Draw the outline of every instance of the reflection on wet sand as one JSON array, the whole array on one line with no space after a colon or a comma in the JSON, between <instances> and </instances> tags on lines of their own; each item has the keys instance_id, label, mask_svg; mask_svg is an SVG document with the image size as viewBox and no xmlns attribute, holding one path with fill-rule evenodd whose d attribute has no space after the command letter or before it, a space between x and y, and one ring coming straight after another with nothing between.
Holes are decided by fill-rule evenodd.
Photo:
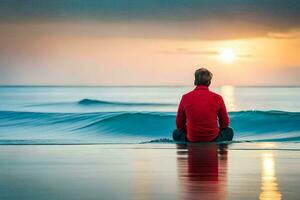
<instances>
[{"instance_id":1,"label":"reflection on wet sand","mask_svg":"<svg viewBox=\"0 0 300 200\"><path fill-rule=\"evenodd\" d=\"M268 153L262 154L262 162L261 181L261 189L260 198L258 199L265 200L280 200L282 196L279 190L277 179L275 171L275 161L273 152Z\"/></svg>"},{"instance_id":2,"label":"reflection on wet sand","mask_svg":"<svg viewBox=\"0 0 300 200\"><path fill-rule=\"evenodd\" d=\"M194 144L190 143L185 145L178 145L177 157L178 169L178 175L180 190L181 188L182 199L227 199L227 146L223 144L224 145L218 145L214 143L202 144Z\"/></svg>"}]
</instances>

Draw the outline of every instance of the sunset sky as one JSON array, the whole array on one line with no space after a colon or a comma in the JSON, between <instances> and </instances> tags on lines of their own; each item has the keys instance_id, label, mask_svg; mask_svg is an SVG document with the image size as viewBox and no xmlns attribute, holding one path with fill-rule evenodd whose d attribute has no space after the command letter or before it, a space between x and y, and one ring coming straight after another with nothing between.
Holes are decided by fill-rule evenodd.
<instances>
[{"instance_id":1,"label":"sunset sky","mask_svg":"<svg viewBox=\"0 0 300 200\"><path fill-rule=\"evenodd\" d=\"M300 85L300 1L296 0L191 0L88 0L29 0L23 1L5 0L0 2L0 85L7 85L187 85L191 85L193 81L193 72L200 67L206 67L212 71L214 75L213 85Z\"/></svg>"}]
</instances>

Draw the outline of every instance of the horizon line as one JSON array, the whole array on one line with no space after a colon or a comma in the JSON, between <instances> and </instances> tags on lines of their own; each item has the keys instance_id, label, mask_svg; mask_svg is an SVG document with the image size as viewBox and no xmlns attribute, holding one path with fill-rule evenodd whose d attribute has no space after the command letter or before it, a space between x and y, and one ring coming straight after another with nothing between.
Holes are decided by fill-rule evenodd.
<instances>
[{"instance_id":1,"label":"horizon line","mask_svg":"<svg viewBox=\"0 0 300 200\"><path fill-rule=\"evenodd\" d=\"M0 83L0 87L196 87L193 85L78 85L74 84L74 85L69 84L65 85L44 85L46 84L36 85L26 84L22 85L16 84L17 85L11 84L7 85L3 84L2 86ZM223 84L225 85L220 85L212 86L212 88L215 87L229 86L238 87L300 87L300 85L237 85Z\"/></svg>"}]
</instances>

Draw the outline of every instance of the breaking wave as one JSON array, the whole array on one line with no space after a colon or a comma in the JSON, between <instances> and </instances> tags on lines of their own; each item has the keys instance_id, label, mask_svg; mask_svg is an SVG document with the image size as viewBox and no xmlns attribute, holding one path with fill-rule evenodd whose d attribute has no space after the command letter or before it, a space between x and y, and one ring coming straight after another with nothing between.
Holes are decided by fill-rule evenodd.
<instances>
[{"instance_id":1,"label":"breaking wave","mask_svg":"<svg viewBox=\"0 0 300 200\"><path fill-rule=\"evenodd\" d=\"M6 111L0 111L0 144L72 144L95 143L128 143L159 142L166 143L171 142L171 133L175 126L175 112L107 112L85 113L50 113L28 112ZM273 141L284 142L291 141L296 142L300 141L300 112L268 111L240 111L238 112L230 112L231 124L235 131L234 141ZM84 99L78 103L86 105L108 103L103 101Z\"/></svg>"}]
</instances>

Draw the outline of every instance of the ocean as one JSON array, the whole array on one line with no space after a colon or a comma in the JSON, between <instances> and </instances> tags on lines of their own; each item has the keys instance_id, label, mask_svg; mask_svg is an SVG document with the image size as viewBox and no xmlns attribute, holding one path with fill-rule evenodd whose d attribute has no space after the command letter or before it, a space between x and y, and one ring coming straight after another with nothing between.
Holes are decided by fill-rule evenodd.
<instances>
[{"instance_id":1,"label":"ocean","mask_svg":"<svg viewBox=\"0 0 300 200\"><path fill-rule=\"evenodd\" d=\"M221 199L246 200L259 199L263 200L298 199L299 189L300 115L300 87L237 87L227 86L210 89L224 96L231 120L231 125L236 132L232 143L190 143L186 144L174 143L171 139L171 133L175 127L175 119L178 103L182 94L194 89L192 87L20 87L0 87L0 200L27 200L40 199L44 200L121 199Z\"/></svg>"},{"instance_id":2,"label":"ocean","mask_svg":"<svg viewBox=\"0 0 300 200\"><path fill-rule=\"evenodd\" d=\"M152 143L172 143L171 134L175 127L175 119L177 107L181 97L185 93L193 89L193 86L168 87L164 86L148 87L118 87L114 86L90 87L62 86L57 87L47 86L1 86L0 91L0 144L129 144ZM300 142L300 87L245 87L223 86L210 89L222 95L226 104L231 120L231 126L235 131L234 142Z\"/></svg>"}]
</instances>

